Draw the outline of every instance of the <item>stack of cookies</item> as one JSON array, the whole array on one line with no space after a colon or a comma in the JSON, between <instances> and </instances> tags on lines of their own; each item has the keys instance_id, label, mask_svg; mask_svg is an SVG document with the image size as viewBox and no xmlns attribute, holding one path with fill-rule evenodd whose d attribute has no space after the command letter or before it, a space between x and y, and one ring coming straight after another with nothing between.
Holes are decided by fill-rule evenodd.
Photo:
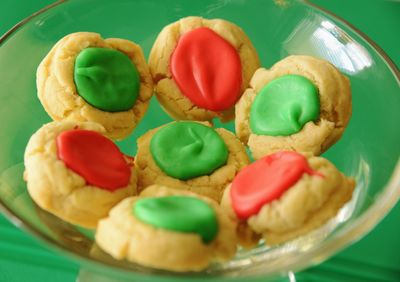
<instances>
[{"instance_id":1,"label":"stack of cookies","mask_svg":"<svg viewBox=\"0 0 400 282\"><path fill-rule=\"evenodd\" d=\"M50 51L38 67L37 76L38 97L46 111L54 121L41 127L30 139L25 152L25 178L30 195L41 208L70 223L96 229L96 244L115 259L125 259L145 266L174 271L200 271L217 261L226 261L235 256L238 247L251 248L259 244L277 245L292 240L326 223L351 199L355 182L338 171L332 163L319 156L341 137L351 117L351 93L349 80L327 61L307 56L289 56L268 69L261 67L256 49L242 29L226 20L187 17L164 27L156 39L147 62L140 47L132 41L114 38L104 39L97 33L80 32L64 36ZM124 155L113 142L129 136L145 114L153 92L161 106L175 121L150 130L137 139L138 150L135 157ZM224 122L235 120L236 135L226 129L212 127L215 117Z\"/></svg>"}]
</instances>

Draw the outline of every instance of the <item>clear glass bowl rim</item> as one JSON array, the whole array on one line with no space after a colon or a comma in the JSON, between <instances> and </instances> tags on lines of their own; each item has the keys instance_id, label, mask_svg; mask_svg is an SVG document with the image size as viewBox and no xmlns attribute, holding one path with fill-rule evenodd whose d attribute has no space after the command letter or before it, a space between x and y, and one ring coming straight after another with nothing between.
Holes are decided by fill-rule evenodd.
<instances>
[{"instance_id":1,"label":"clear glass bowl rim","mask_svg":"<svg viewBox=\"0 0 400 282\"><path fill-rule=\"evenodd\" d=\"M366 211L349 226L345 226L336 234L334 239L327 241L324 245L318 244L317 248L313 248L308 252L286 266L285 269L272 267L263 271L263 275L267 275L272 274L279 275L287 272L300 270L310 265L310 261L314 261L322 262L333 254L354 242L359 240L384 218L396 204L400 197L400 157L391 176L389 181L382 191L384 191ZM26 222L13 212L0 197L0 209L14 225L32 234L40 240L84 263L95 264L106 267L115 271L120 271L128 273L133 273L128 270L120 267L106 264L89 256L79 255L73 252L63 245L42 233L29 223ZM381 47L356 27L341 17L307 0L294 0L302 3L311 8L317 10L326 14L350 29L372 46L374 50L378 53L391 71L400 86L400 72L396 65ZM0 37L0 48L5 41L21 27L37 16L53 8L69 1L70 0L60 0L41 9L17 23L10 29ZM156 271L160 274L177 275L177 273L173 273L166 271ZM189 273L190 276L202 274ZM154 270L149 269L151 273Z\"/></svg>"}]
</instances>

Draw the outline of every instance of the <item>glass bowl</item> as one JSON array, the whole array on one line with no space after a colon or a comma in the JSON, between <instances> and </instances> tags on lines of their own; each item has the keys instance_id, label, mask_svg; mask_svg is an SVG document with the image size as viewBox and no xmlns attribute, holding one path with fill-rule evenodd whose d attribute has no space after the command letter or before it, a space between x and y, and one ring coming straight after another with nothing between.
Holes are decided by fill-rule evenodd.
<instances>
[{"instance_id":1,"label":"glass bowl","mask_svg":"<svg viewBox=\"0 0 400 282\"><path fill-rule=\"evenodd\" d=\"M20 227L29 231L49 245L57 248L79 260L83 268L77 281L219 281L268 281L281 278L295 281L293 272L321 262L347 245L357 240L375 226L397 201L400 193L400 128L398 124L400 117L399 72L383 51L361 33L336 17L306 2L292 1L239 0L235 1L217 0L197 1L175 0L163 1L151 0L119 1L97 0L73 0L57 2L20 23L0 39L0 98L1 137L0 142L0 206L10 220ZM352 201L341 210L338 215L318 230L291 242L271 248L262 245L250 251L240 250L236 258L225 264L216 264L199 273L184 273L180 274L152 269L115 260L100 250L93 242L93 232L66 223L39 208L30 200L23 178L23 153L29 137L42 125L50 121L36 96L35 75L36 69L41 60L55 43L66 34L79 31L91 31L101 33L103 37L117 37L129 39L140 43L147 57L155 39L161 28L167 24L189 15L227 19L241 26L252 40L259 53L263 66L267 67L290 54L307 54L328 60L350 78L353 92L353 115L342 139L323 155L330 160L344 173L355 178L357 185ZM137 138L149 129L171 121L153 98L147 114L133 134L118 144L124 153L135 155ZM233 123L222 124L216 122L217 127L222 126L233 131Z\"/></svg>"}]
</instances>

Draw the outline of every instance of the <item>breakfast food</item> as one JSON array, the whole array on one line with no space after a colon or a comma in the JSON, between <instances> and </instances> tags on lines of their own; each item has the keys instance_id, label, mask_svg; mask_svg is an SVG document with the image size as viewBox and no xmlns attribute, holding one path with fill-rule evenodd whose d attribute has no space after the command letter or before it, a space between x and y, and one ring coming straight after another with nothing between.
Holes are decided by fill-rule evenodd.
<instances>
[{"instance_id":1,"label":"breakfast food","mask_svg":"<svg viewBox=\"0 0 400 282\"><path fill-rule=\"evenodd\" d=\"M307 158L297 152L289 151L284 151L269 155L258 160L242 170L228 187L224 193L221 205L232 217L239 221L242 229L248 228L247 233L242 231L247 237L238 239L248 246L255 242L248 239L250 233L260 234L268 245L278 244L296 238L320 226L336 215L340 208L351 199L355 184L353 179L347 177L341 173L327 160L321 157L313 157Z\"/></svg>"},{"instance_id":2,"label":"breakfast food","mask_svg":"<svg viewBox=\"0 0 400 282\"><path fill-rule=\"evenodd\" d=\"M104 136L105 130L101 125L89 122L82 122L64 121L62 122L52 122L45 125L32 135L27 145L24 158L25 170L25 178L30 196L41 208L59 217L68 222L90 228L95 227L99 219L105 217L112 206L124 198L136 194L136 184L137 178L132 159L123 155L112 141Z\"/></svg>"},{"instance_id":3,"label":"breakfast food","mask_svg":"<svg viewBox=\"0 0 400 282\"><path fill-rule=\"evenodd\" d=\"M40 64L37 71L37 84L38 96L47 113L56 121L67 120L81 122L88 121L100 123L105 129L105 134L114 139L121 139L129 135L146 112L149 101L152 95L153 87L151 76L141 48L136 44L127 40L114 38L104 39L97 33L85 32L78 32L67 35L63 38L53 47Z\"/></svg>"},{"instance_id":4,"label":"breakfast food","mask_svg":"<svg viewBox=\"0 0 400 282\"><path fill-rule=\"evenodd\" d=\"M340 138L348 123L351 115L351 93L349 80L327 61L308 56L290 56L276 63L270 70L261 68L256 71L250 82L250 88L246 90L236 106L236 117L235 122L236 132L239 138L248 145L254 158L258 159L271 153L283 150L291 150L314 155L318 155L325 151Z\"/></svg>"},{"instance_id":5,"label":"breakfast food","mask_svg":"<svg viewBox=\"0 0 400 282\"><path fill-rule=\"evenodd\" d=\"M230 22L220 19L206 19L199 17L186 17L165 27L158 36L152 48L149 58L149 66L155 85L156 97L165 110L175 119L205 121L209 121L216 117L224 121L233 119L234 105L248 86L250 79L254 72L260 65L257 53L251 42L242 29Z\"/></svg>"},{"instance_id":6,"label":"breakfast food","mask_svg":"<svg viewBox=\"0 0 400 282\"><path fill-rule=\"evenodd\" d=\"M124 200L112 209L108 217L100 220L95 237L98 245L105 251L117 259L124 259L150 267L181 272L186 271L199 271L205 268L213 261L225 261L233 257L236 251L236 243L235 224L221 209L216 202L206 197L201 197L194 193L170 188L163 186L153 185L142 192L139 197L131 197Z\"/></svg>"},{"instance_id":7,"label":"breakfast food","mask_svg":"<svg viewBox=\"0 0 400 282\"><path fill-rule=\"evenodd\" d=\"M205 124L189 121L177 121L149 131L137 140L138 148L135 163L138 170L138 190L141 191L148 186L155 184L165 185L178 189L189 190L198 194L220 201L223 191L227 184L231 182L240 169L248 164L249 160L244 147L234 134L224 129L214 129Z\"/></svg>"}]
</instances>

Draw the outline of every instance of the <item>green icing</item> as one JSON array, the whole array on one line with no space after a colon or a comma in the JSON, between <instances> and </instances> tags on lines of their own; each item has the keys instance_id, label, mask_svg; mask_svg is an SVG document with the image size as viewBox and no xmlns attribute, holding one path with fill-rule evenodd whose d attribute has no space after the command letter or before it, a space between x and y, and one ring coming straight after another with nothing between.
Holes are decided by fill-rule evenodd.
<instances>
[{"instance_id":1,"label":"green icing","mask_svg":"<svg viewBox=\"0 0 400 282\"><path fill-rule=\"evenodd\" d=\"M213 128L194 122L184 121L172 123L158 130L153 137L150 144L150 150L153 158L159 167L169 176L183 180L190 179L196 177L210 174L218 168L222 166L226 163L228 156L228 151L226 145L223 140Z\"/></svg>"},{"instance_id":2,"label":"green icing","mask_svg":"<svg viewBox=\"0 0 400 282\"><path fill-rule=\"evenodd\" d=\"M80 52L75 61L74 75L75 85L80 96L93 106L104 111L112 112L125 111L131 109L137 98L139 92L140 84L139 74L135 66L131 61L128 56L114 49L100 48L87 48Z\"/></svg>"},{"instance_id":3,"label":"green icing","mask_svg":"<svg viewBox=\"0 0 400 282\"><path fill-rule=\"evenodd\" d=\"M216 236L218 232L218 222L214 209L203 201L193 197L183 196L165 196L167 197L153 198L145 198L137 201L133 207L133 213L136 218L145 223L155 227L184 233L195 233L199 235L205 243L211 242Z\"/></svg>"},{"instance_id":4,"label":"green icing","mask_svg":"<svg viewBox=\"0 0 400 282\"><path fill-rule=\"evenodd\" d=\"M307 122L317 120L319 116L320 106L318 90L316 86L308 79L299 75L284 75L270 82L265 86L261 90L256 97L252 105L250 112L250 125L251 129L254 133L259 135L286 136L299 132Z\"/></svg>"}]
</instances>

